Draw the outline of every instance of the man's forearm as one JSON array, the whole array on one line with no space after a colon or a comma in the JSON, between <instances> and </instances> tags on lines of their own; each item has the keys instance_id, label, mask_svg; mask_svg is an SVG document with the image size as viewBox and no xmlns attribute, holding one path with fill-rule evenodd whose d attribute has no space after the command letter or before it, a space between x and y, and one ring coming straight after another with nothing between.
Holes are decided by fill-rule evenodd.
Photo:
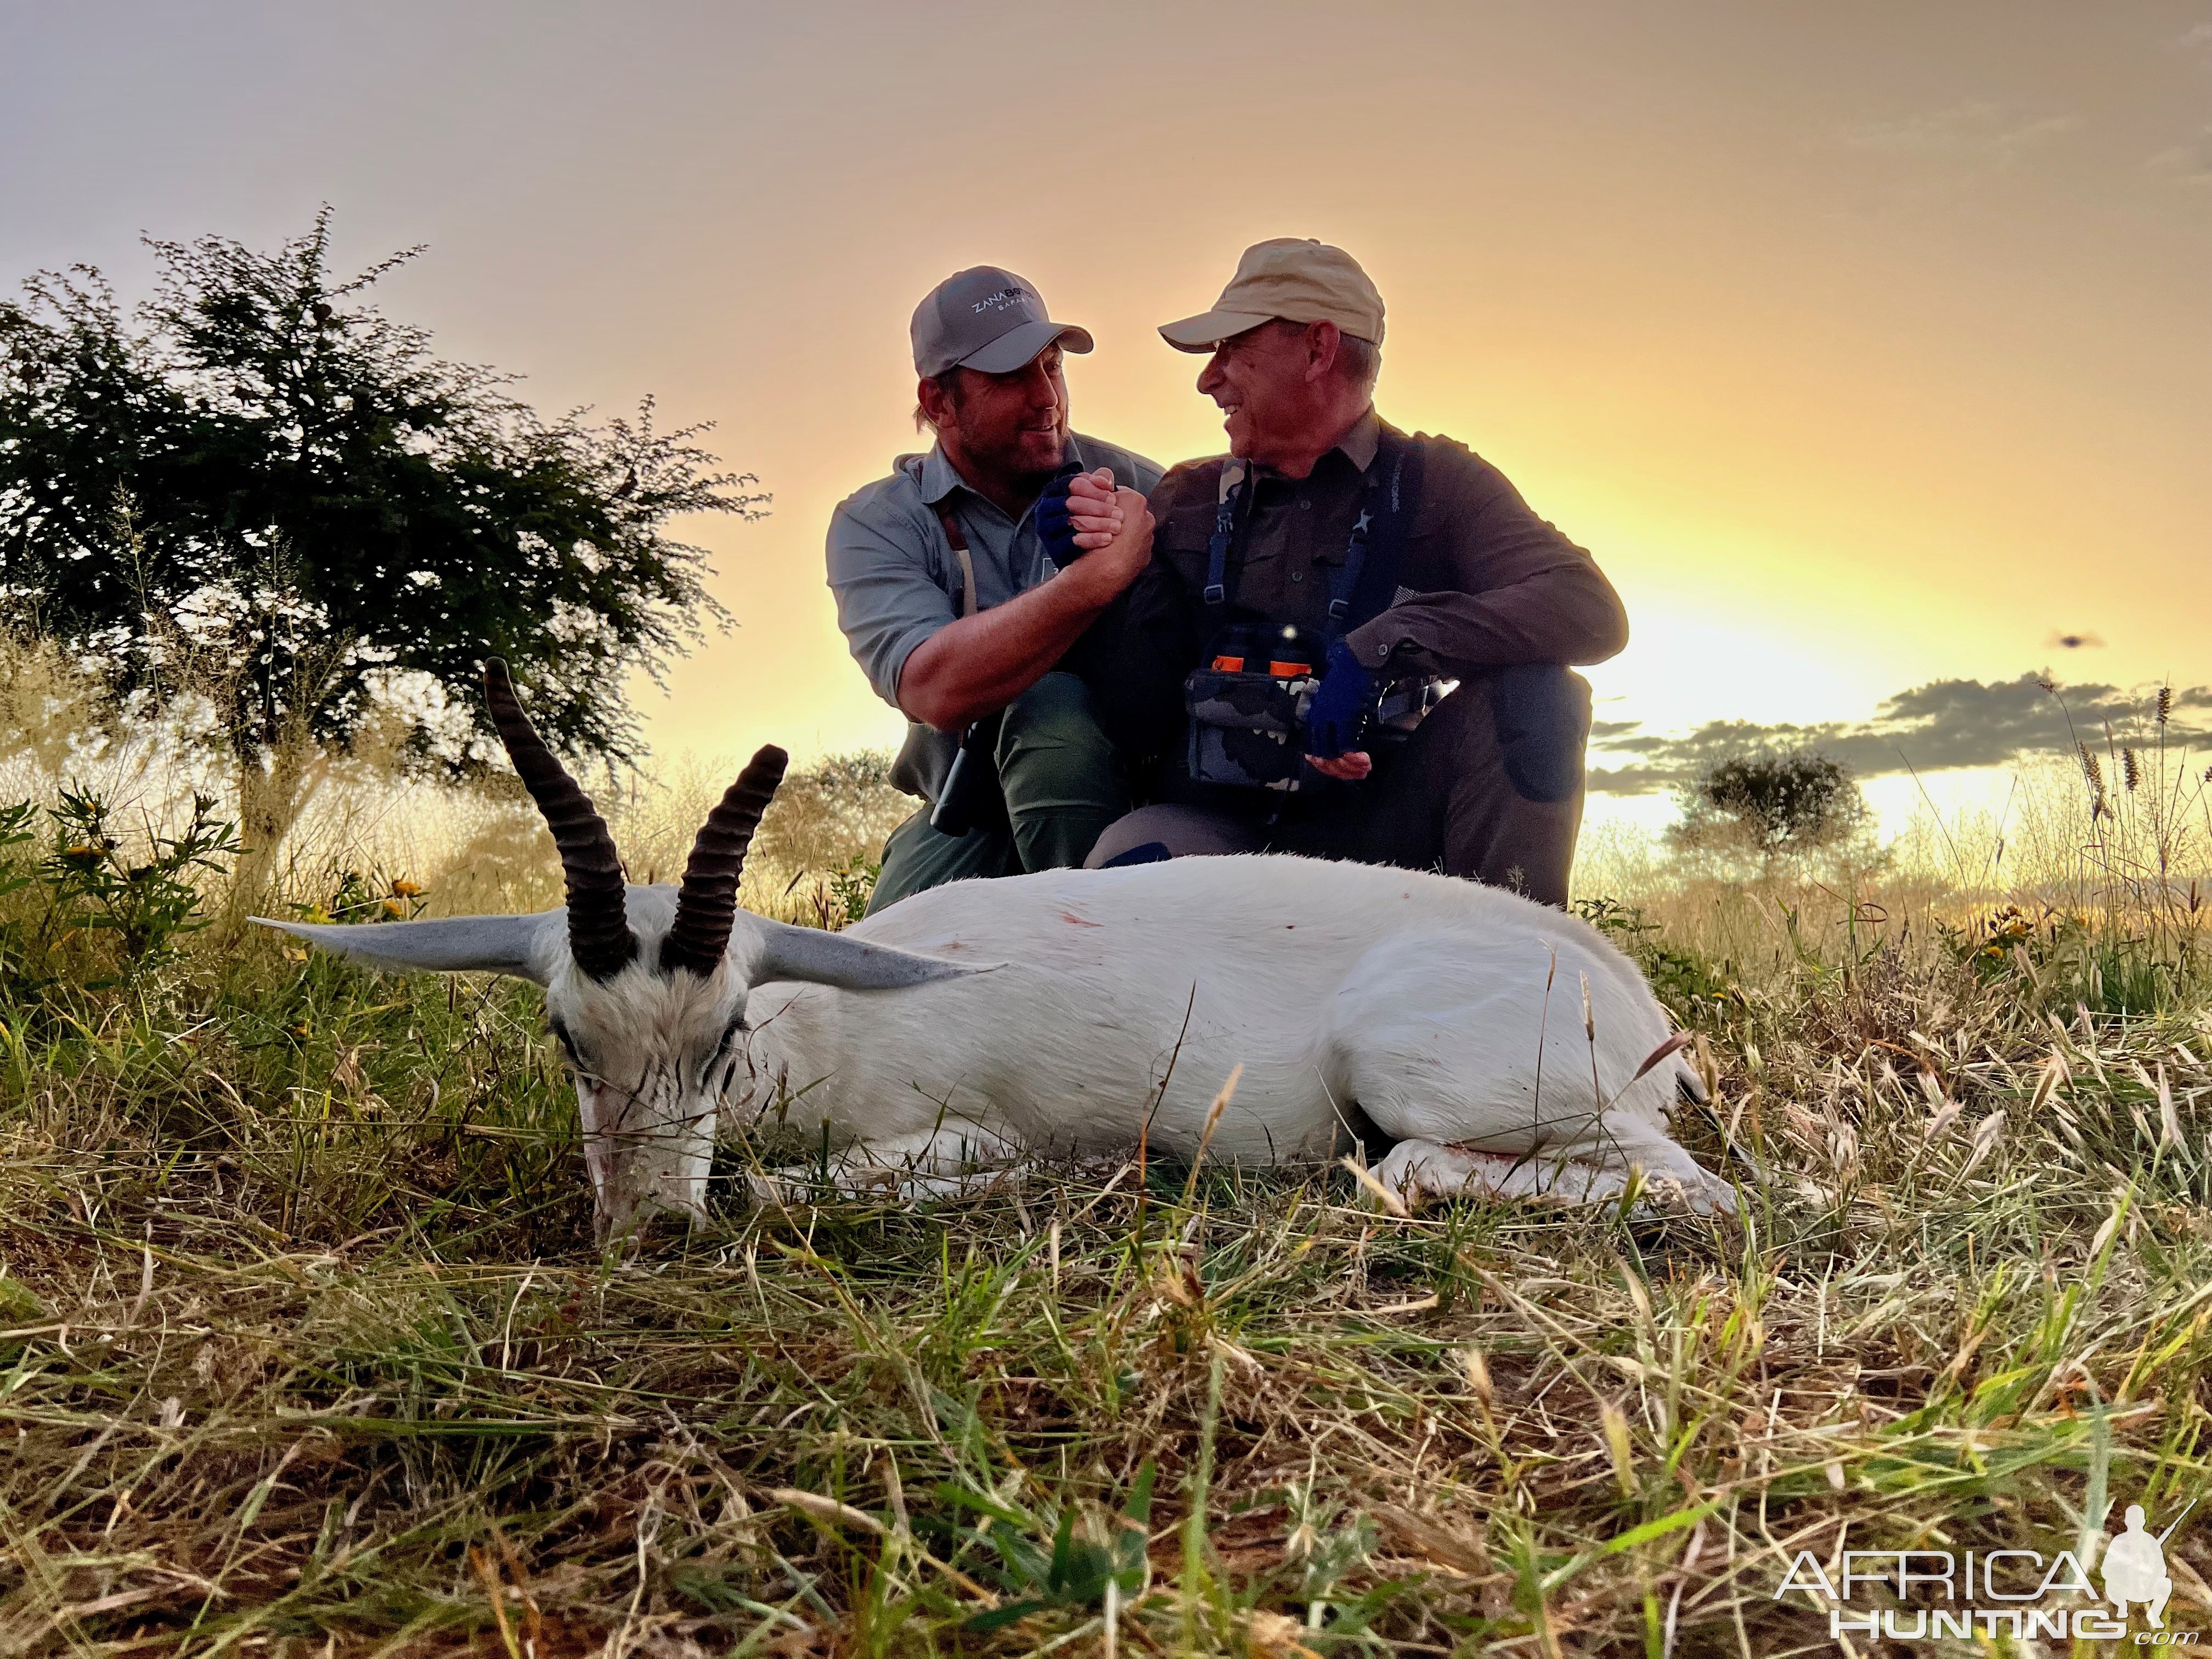
<instances>
[{"instance_id":1,"label":"man's forearm","mask_svg":"<svg viewBox=\"0 0 2212 1659\"><path fill-rule=\"evenodd\" d=\"M1363 665L1376 672L1423 672L1459 676L1530 662L1584 665L1602 661L1619 653L1627 642L1626 617L1610 585L1594 566L1585 563L1535 575L1509 586L1478 593L1440 592L1418 594L1393 606L1346 636Z\"/></svg>"},{"instance_id":2,"label":"man's forearm","mask_svg":"<svg viewBox=\"0 0 2212 1659\"><path fill-rule=\"evenodd\" d=\"M956 731L1008 705L1051 669L1115 597L1116 588L1093 577L1085 560L1007 602L945 626L911 652L899 676L898 701L908 717L945 731Z\"/></svg>"}]
</instances>

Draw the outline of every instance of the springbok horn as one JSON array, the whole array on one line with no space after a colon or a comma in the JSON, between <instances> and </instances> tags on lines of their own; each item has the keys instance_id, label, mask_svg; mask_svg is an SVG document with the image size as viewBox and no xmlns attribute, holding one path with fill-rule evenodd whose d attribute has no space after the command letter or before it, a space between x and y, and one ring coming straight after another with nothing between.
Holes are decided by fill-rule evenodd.
<instances>
[{"instance_id":1,"label":"springbok horn","mask_svg":"<svg viewBox=\"0 0 2212 1659\"><path fill-rule=\"evenodd\" d=\"M661 946L660 959L664 972L683 968L702 978L710 975L726 951L734 918L737 890L750 842L783 776L789 757L781 749L769 745L759 750L700 829L683 876L674 921Z\"/></svg>"},{"instance_id":2,"label":"springbok horn","mask_svg":"<svg viewBox=\"0 0 2212 1659\"><path fill-rule=\"evenodd\" d=\"M570 951L579 968L595 981L605 982L636 957L639 945L627 922L624 876L613 838L588 798L561 764L522 711L504 661L494 658L485 663L484 676L489 710L516 771L548 823L561 857L566 885Z\"/></svg>"}]
</instances>

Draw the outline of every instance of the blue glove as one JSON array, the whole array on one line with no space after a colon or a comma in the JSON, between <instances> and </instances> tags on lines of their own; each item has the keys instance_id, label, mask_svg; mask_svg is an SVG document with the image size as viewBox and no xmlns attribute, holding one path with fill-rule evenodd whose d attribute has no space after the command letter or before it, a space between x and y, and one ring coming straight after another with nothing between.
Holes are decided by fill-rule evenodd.
<instances>
[{"instance_id":1,"label":"blue glove","mask_svg":"<svg viewBox=\"0 0 2212 1659\"><path fill-rule=\"evenodd\" d=\"M1371 710L1376 682L1375 675L1359 664L1351 646L1341 637L1329 643L1322 681L1313 695L1307 713L1307 754L1316 758L1333 760L1362 742L1364 726Z\"/></svg>"},{"instance_id":2,"label":"blue glove","mask_svg":"<svg viewBox=\"0 0 2212 1659\"><path fill-rule=\"evenodd\" d=\"M1078 461L1063 464L1041 494L1035 510L1036 525L1043 550L1056 568L1064 568L1087 550L1075 544L1076 532L1069 509L1070 482L1085 471Z\"/></svg>"}]
</instances>

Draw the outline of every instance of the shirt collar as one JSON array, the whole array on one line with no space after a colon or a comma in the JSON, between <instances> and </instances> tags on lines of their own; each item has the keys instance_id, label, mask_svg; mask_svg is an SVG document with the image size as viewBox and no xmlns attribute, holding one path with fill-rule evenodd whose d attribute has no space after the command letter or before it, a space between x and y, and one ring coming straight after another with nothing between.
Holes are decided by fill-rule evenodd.
<instances>
[{"instance_id":1,"label":"shirt collar","mask_svg":"<svg viewBox=\"0 0 2212 1659\"><path fill-rule=\"evenodd\" d=\"M926 504L934 507L951 495L955 489L967 489L965 482L945 453L940 444L933 444L922 459L919 479L920 489Z\"/></svg>"},{"instance_id":2,"label":"shirt collar","mask_svg":"<svg viewBox=\"0 0 2212 1659\"><path fill-rule=\"evenodd\" d=\"M1334 447L1346 457L1363 475L1372 464L1379 450L1381 427L1379 416L1371 404Z\"/></svg>"},{"instance_id":3,"label":"shirt collar","mask_svg":"<svg viewBox=\"0 0 2212 1659\"><path fill-rule=\"evenodd\" d=\"M1329 450L1323 453L1316 469L1331 455L1341 454L1361 476L1369 470L1379 451L1382 423L1371 404ZM1280 478L1269 469L1263 467L1257 469L1261 477ZM1249 470L1250 464L1231 460L1231 465Z\"/></svg>"}]
</instances>

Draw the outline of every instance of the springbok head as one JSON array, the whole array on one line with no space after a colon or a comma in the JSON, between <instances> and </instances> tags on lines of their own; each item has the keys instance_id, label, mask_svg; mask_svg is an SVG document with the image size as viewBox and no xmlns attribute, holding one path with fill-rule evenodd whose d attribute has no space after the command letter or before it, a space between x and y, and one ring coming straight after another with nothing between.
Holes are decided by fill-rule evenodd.
<instances>
[{"instance_id":1,"label":"springbok head","mask_svg":"<svg viewBox=\"0 0 2212 1659\"><path fill-rule=\"evenodd\" d=\"M393 970L485 971L523 976L543 987L550 1028L563 1046L576 1087L600 1237L627 1233L657 1212L702 1218L717 1109L742 1055L748 994L756 985L804 981L857 991L889 991L982 970L756 916L737 907L737 890L748 844L783 775L787 756L770 746L754 756L698 832L679 887L628 885L608 827L522 712L504 664L494 659L484 670L489 709L519 775L545 818L562 857L567 905L538 915L474 916L353 927L255 920L367 964Z\"/></svg>"}]
</instances>

